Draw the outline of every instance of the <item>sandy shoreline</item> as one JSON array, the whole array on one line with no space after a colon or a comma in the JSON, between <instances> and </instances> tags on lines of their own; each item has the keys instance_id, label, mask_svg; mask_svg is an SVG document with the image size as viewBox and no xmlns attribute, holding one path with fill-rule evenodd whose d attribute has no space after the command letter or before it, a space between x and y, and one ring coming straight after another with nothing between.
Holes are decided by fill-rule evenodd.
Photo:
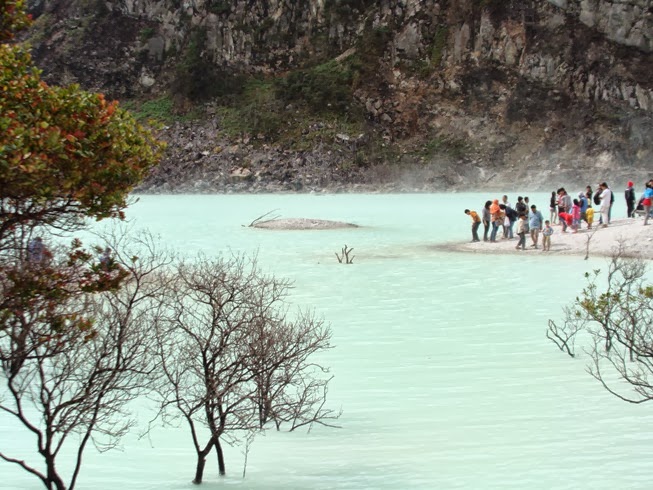
<instances>
[{"instance_id":1,"label":"sandy shoreline","mask_svg":"<svg viewBox=\"0 0 653 490\"><path fill-rule=\"evenodd\" d=\"M608 228L603 228L595 222L591 230L586 230L586 224L576 233L563 233L560 225L554 225L554 233L552 237L550 251L543 252L541 248L541 233L539 238L538 249L531 248L532 241L528 235L526 242L526 250L515 250L518 239L516 233L514 240L498 239L496 243L486 242L455 242L438 245L437 248L450 251L489 254L537 254L570 255L586 256L589 238L589 257L610 256L622 242L626 254L629 256L653 260L653 219L649 219L649 225L643 226L643 217L613 219ZM482 238L483 226L481 225L478 235ZM471 226L468 237L471 239Z\"/></svg>"}]
</instances>

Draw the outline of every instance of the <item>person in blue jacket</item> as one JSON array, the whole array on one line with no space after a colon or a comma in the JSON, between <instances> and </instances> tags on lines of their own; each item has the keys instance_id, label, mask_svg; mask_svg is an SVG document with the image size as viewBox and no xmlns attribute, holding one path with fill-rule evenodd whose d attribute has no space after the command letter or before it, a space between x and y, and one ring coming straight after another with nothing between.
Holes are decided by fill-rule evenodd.
<instances>
[{"instance_id":1,"label":"person in blue jacket","mask_svg":"<svg viewBox=\"0 0 653 490\"><path fill-rule=\"evenodd\" d=\"M538 245L539 233L542 228L543 221L543 217L541 213L537 209L534 204L530 206L529 219L528 218L530 234L532 241L531 247L537 249Z\"/></svg>"}]
</instances>

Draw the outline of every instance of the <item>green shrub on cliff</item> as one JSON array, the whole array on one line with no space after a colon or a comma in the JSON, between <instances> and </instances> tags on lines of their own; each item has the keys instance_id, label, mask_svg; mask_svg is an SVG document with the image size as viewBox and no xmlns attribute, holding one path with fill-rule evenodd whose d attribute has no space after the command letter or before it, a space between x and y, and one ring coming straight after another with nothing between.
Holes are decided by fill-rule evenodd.
<instances>
[{"instance_id":1,"label":"green shrub on cliff","mask_svg":"<svg viewBox=\"0 0 653 490\"><path fill-rule=\"evenodd\" d=\"M173 95L181 95L193 101L203 101L226 95L238 94L242 90L243 76L221 70L205 55L207 36L205 29L197 29L191 35L188 43L183 50L176 70L175 77L171 87Z\"/></svg>"},{"instance_id":2,"label":"green shrub on cliff","mask_svg":"<svg viewBox=\"0 0 653 490\"><path fill-rule=\"evenodd\" d=\"M294 103L304 103L313 113L345 112L353 102L352 86L353 74L350 69L334 60L331 60L323 64L307 69L292 72L284 78L277 80L277 95L285 104Z\"/></svg>"}]
</instances>

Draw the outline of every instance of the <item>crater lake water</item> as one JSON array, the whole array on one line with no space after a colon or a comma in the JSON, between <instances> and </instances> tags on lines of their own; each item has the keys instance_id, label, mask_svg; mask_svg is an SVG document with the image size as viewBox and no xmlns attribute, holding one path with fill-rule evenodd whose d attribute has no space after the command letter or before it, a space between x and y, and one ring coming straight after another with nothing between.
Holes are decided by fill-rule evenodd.
<instances>
[{"instance_id":1,"label":"crater lake water","mask_svg":"<svg viewBox=\"0 0 653 490\"><path fill-rule=\"evenodd\" d=\"M585 271L606 266L606 259L563 256L536 252L495 255L460 253L439 249L438 244L470 240L470 219L462 213L466 207L480 211L487 194L323 194L317 195L226 195L142 196L126 213L135 228L145 228L160 235L162 241L186 254L227 255L233 252L257 253L261 269L294 282L289 300L294 307L311 308L332 325L334 348L319 357L334 375L328 395L329 407L343 410L338 429L316 426L309 432L268 432L255 439L248 456L246 478L242 478L244 458L241 448L226 448L227 477L218 478L215 455L208 457L203 488L284 489L579 489L650 488L653 475L653 406L628 404L607 393L585 370L587 357L571 358L559 351L545 336L548 319L562 317L561 309L582 290ZM188 430L182 424L177 428L155 428L147 438L138 438L138 428L123 439L121 449L99 455L91 446L87 452L77 489L191 489L195 460ZM291 231L259 229L246 226L256 218L272 210L283 218L313 218L353 222L361 227L348 229ZM37 462L34 440L6 417L0 415L0 448ZM41 489L40 481L12 465L0 461L0 489ZM353 248L354 264L339 264L335 255L346 245ZM141 430L153 413L146 399L138 403ZM530 194L531 201L548 214L548 194ZM624 216L626 207L617 198L615 216Z\"/></svg>"}]
</instances>

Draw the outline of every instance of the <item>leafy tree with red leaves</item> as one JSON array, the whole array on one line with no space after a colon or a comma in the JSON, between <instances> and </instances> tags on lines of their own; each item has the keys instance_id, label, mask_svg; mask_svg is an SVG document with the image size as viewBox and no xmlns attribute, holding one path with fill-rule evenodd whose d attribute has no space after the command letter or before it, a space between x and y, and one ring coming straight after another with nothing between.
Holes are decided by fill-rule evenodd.
<instances>
[{"instance_id":1,"label":"leafy tree with red leaves","mask_svg":"<svg viewBox=\"0 0 653 490\"><path fill-rule=\"evenodd\" d=\"M131 115L99 94L85 92L77 86L57 87L44 83L25 48L15 41L15 34L30 24L24 0L0 1L0 380L4 383L0 400L0 416L6 416L34 438L41 465L11 456L12 441L0 441L0 459L17 465L40 479L47 489L74 489L81 466L83 452L89 441L102 448L112 448L131 425L123 412L125 404L140 394L146 383L148 338L142 300L153 296L143 293L143 278L157 268L156 263L149 270L137 256L101 261L96 256L102 249L87 252L77 240L67 247L51 245L30 256L29 241L42 232L78 230L86 218L122 218L129 193L158 161L163 147L150 131L140 126ZM71 444L76 455L71 476L66 480L56 463L65 443Z\"/></svg>"},{"instance_id":2,"label":"leafy tree with red leaves","mask_svg":"<svg viewBox=\"0 0 653 490\"><path fill-rule=\"evenodd\" d=\"M121 109L116 101L108 102L102 94L85 92L75 85L64 87L50 86L41 80L39 70L33 66L28 52L19 44L12 43L16 32L28 25L30 19L24 14L24 1L0 1L0 81L0 249L17 226L42 224L61 229L75 229L84 218L122 217L128 194L158 161L163 146L125 110Z\"/></svg>"}]
</instances>

